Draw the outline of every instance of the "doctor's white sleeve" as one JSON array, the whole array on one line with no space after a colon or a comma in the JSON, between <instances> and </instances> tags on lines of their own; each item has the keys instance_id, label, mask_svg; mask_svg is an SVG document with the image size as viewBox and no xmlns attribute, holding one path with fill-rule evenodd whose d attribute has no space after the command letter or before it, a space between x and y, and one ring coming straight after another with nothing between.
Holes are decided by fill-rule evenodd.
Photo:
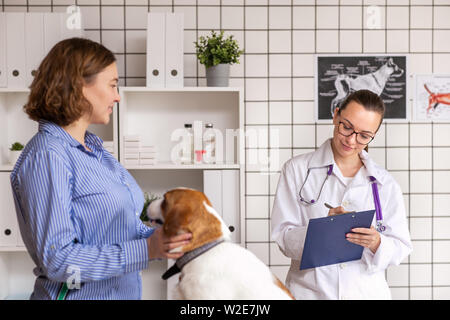
<instances>
[{"instance_id":1,"label":"doctor's white sleeve","mask_svg":"<svg viewBox=\"0 0 450 320\"><path fill-rule=\"evenodd\" d=\"M288 161L284 165L281 171L273 207L271 218L271 228L272 238L278 245L283 254L288 257L300 261L303 250L306 233L307 229L307 225L302 218L298 202L297 189L298 181L296 181L295 171L293 166L292 161Z\"/></svg>"},{"instance_id":2,"label":"doctor's white sleeve","mask_svg":"<svg viewBox=\"0 0 450 320\"><path fill-rule=\"evenodd\" d=\"M381 241L380 245L374 255L369 248L364 248L362 260L366 262L369 272L377 272L385 270L391 265L399 265L412 251L412 245L406 217L406 212L402 192L398 184L394 182L385 190L380 189L380 198L383 215L383 222L387 229L382 233L380 233Z\"/></svg>"}]
</instances>

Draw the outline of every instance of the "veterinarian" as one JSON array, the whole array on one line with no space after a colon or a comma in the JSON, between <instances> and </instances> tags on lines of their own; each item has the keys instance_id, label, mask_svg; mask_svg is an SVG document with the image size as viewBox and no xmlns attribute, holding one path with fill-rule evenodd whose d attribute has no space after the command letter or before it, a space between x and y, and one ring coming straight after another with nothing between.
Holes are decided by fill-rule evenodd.
<instances>
[{"instance_id":1,"label":"veterinarian","mask_svg":"<svg viewBox=\"0 0 450 320\"><path fill-rule=\"evenodd\" d=\"M39 122L38 133L28 142L11 174L11 181L20 230L27 249L36 266L33 273L37 276L31 299L140 299L142 290L139 272L147 268L151 259L167 258L178 259L183 253L167 253L171 249L188 243L189 234L167 239L159 229L148 228L139 219L144 203L143 193L133 178L102 145L102 139L86 130L90 124L108 124L115 103L120 101L116 60L113 53L100 44L86 39L73 38L57 43L40 64L37 75L31 85L31 91L24 109L31 119Z\"/></svg>"},{"instance_id":2,"label":"veterinarian","mask_svg":"<svg viewBox=\"0 0 450 320\"><path fill-rule=\"evenodd\" d=\"M272 236L285 256L291 258L291 264L285 284L297 299L392 299L385 277L385 271L390 266L399 264L413 251L408 229L402 192L398 184L388 172L375 163L364 149L374 138L382 122L385 108L383 101L375 94L367 90L360 90L349 95L336 111L333 118L334 131L333 136L322 144L319 149L313 152L297 156L286 162L282 168L274 202L271 222ZM364 247L361 259L354 261L302 270L299 270L309 219L323 217L353 211L373 210L376 206L378 198L382 210L377 210L382 216L377 230L377 222L375 218L371 228L358 228L344 236L348 241ZM374 188L378 191L375 197ZM333 208L328 209L325 203Z\"/></svg>"}]
</instances>

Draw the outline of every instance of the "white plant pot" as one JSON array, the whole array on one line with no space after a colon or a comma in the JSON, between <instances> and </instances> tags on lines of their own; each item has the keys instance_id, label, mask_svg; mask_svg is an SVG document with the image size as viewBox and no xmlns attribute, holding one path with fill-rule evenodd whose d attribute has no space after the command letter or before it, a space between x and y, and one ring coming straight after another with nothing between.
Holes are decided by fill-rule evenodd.
<instances>
[{"instance_id":1,"label":"white plant pot","mask_svg":"<svg viewBox=\"0 0 450 320\"><path fill-rule=\"evenodd\" d=\"M10 149L9 158L9 163L12 165L14 165L17 161L22 151L11 151Z\"/></svg>"}]
</instances>

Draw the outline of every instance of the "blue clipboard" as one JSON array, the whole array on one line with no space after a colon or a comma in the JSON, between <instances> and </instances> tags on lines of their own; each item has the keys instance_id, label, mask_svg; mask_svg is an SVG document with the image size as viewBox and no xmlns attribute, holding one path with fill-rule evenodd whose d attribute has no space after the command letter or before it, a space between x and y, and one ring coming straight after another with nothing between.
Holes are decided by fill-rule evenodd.
<instances>
[{"instance_id":1,"label":"blue clipboard","mask_svg":"<svg viewBox=\"0 0 450 320\"><path fill-rule=\"evenodd\" d=\"M346 233L351 232L351 229L359 227L366 228L370 228L374 216L375 210L356 212L324 217L322 218L310 219L308 226L303 253L301 261L300 270L335 264L349 261L358 260L362 258L363 247L352 243L346 240Z\"/></svg>"}]
</instances>

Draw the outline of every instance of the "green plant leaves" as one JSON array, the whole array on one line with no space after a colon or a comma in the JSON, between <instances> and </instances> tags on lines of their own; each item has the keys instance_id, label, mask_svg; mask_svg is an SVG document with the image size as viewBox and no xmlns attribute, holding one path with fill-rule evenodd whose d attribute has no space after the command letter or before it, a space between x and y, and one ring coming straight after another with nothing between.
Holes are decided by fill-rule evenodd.
<instances>
[{"instance_id":1,"label":"green plant leaves","mask_svg":"<svg viewBox=\"0 0 450 320\"><path fill-rule=\"evenodd\" d=\"M9 149L11 150L9 151L19 151L23 150L24 146L19 142L14 142L16 143L13 143Z\"/></svg>"},{"instance_id":2,"label":"green plant leaves","mask_svg":"<svg viewBox=\"0 0 450 320\"><path fill-rule=\"evenodd\" d=\"M239 50L239 46L237 42L231 34L228 38L224 38L224 31L221 31L218 35L215 31L211 31L211 35L206 37L201 36L198 41L194 42L196 49L196 53L200 63L205 65L206 69L207 68L223 63L229 63L230 64L239 63L239 59L238 59L243 52L243 50Z\"/></svg>"}]
</instances>

